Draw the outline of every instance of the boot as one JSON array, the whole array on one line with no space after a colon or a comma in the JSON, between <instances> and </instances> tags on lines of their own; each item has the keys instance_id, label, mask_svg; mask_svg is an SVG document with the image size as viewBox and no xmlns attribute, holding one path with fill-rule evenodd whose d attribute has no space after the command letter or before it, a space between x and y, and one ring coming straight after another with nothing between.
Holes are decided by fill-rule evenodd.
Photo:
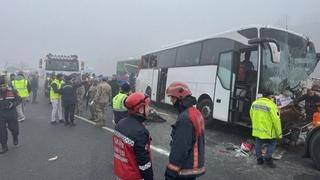
<instances>
[{"instance_id":1,"label":"boot","mask_svg":"<svg viewBox=\"0 0 320 180\"><path fill-rule=\"evenodd\" d=\"M0 154L3 154L7 152L8 151L8 147L5 143L5 145L2 144L2 148L0 152Z\"/></svg>"},{"instance_id":2,"label":"boot","mask_svg":"<svg viewBox=\"0 0 320 180\"><path fill-rule=\"evenodd\" d=\"M266 158L265 161L265 165L266 163L267 167L274 168L276 168L276 166L273 162L273 159L271 158Z\"/></svg>"},{"instance_id":3,"label":"boot","mask_svg":"<svg viewBox=\"0 0 320 180\"><path fill-rule=\"evenodd\" d=\"M18 136L14 136L13 139L13 144L14 146L18 146L19 143Z\"/></svg>"},{"instance_id":4,"label":"boot","mask_svg":"<svg viewBox=\"0 0 320 180\"><path fill-rule=\"evenodd\" d=\"M264 162L263 158L257 158L257 163L258 165L262 165Z\"/></svg>"}]
</instances>

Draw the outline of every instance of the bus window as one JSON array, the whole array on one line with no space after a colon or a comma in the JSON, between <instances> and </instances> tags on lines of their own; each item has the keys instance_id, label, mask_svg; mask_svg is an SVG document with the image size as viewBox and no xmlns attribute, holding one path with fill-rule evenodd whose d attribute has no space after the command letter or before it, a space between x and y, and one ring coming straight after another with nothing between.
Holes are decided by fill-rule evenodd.
<instances>
[{"instance_id":1,"label":"bus window","mask_svg":"<svg viewBox=\"0 0 320 180\"><path fill-rule=\"evenodd\" d=\"M174 67L175 65L176 51L177 53L176 47L175 49L171 49L160 52L160 56L158 65L160 68L169 67Z\"/></svg>"},{"instance_id":2,"label":"bus window","mask_svg":"<svg viewBox=\"0 0 320 180\"><path fill-rule=\"evenodd\" d=\"M176 66L187 66L198 65L200 60L201 47L201 43L196 43L184 46L183 46L179 48L178 49L177 57L176 62Z\"/></svg>"},{"instance_id":3,"label":"bus window","mask_svg":"<svg viewBox=\"0 0 320 180\"><path fill-rule=\"evenodd\" d=\"M237 80L240 81L247 81L248 78L250 78L249 75L252 72L257 72L258 57L258 53L257 50L253 50L253 51L248 50L248 51L241 52L240 57L240 64L239 64Z\"/></svg>"}]
</instances>

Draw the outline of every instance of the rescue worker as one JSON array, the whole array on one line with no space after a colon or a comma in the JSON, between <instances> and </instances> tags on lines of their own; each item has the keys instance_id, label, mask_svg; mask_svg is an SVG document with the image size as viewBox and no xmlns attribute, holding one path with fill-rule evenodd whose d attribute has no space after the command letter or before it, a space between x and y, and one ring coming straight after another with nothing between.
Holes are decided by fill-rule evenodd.
<instances>
[{"instance_id":1,"label":"rescue worker","mask_svg":"<svg viewBox=\"0 0 320 180\"><path fill-rule=\"evenodd\" d=\"M151 159L150 148L151 139L149 131L146 128L143 123L146 119L149 113L149 105L150 101L149 97L139 92L137 92L130 95L125 101L125 105L128 110L129 115L125 118L120 121L116 124L115 129L113 136L114 160L114 167L115 179L128 180L153 180L153 171Z\"/></svg>"},{"instance_id":2,"label":"rescue worker","mask_svg":"<svg viewBox=\"0 0 320 180\"><path fill-rule=\"evenodd\" d=\"M79 86L76 90L76 107L75 111L77 115L81 116L83 114L84 106L84 98L86 91L84 84L81 84L80 87ZM83 78L83 82L86 82L85 78L84 80Z\"/></svg>"},{"instance_id":3,"label":"rescue worker","mask_svg":"<svg viewBox=\"0 0 320 180\"><path fill-rule=\"evenodd\" d=\"M62 80L63 76L62 74L58 74L55 79L51 82L50 89L50 99L52 106L51 120L51 124L54 125L58 124L58 120L63 123L62 115L61 98L61 90L63 82ZM58 115L59 120L56 119L56 115Z\"/></svg>"},{"instance_id":4,"label":"rescue worker","mask_svg":"<svg viewBox=\"0 0 320 180\"><path fill-rule=\"evenodd\" d=\"M294 101L294 104L297 104L302 101L305 101L305 106L306 120L310 122L312 122L312 119L313 115L316 111L316 105L319 101L320 103L320 96L316 94L316 93L313 88L309 88L308 90L307 88L307 94L305 94L300 97Z\"/></svg>"},{"instance_id":5,"label":"rescue worker","mask_svg":"<svg viewBox=\"0 0 320 180\"><path fill-rule=\"evenodd\" d=\"M112 104L114 115L114 123L117 124L120 120L124 118L128 115L128 111L126 107L124 106L124 102L128 95L131 89L129 84L128 83L124 83L120 88L120 92L113 98Z\"/></svg>"},{"instance_id":6,"label":"rescue worker","mask_svg":"<svg viewBox=\"0 0 320 180\"><path fill-rule=\"evenodd\" d=\"M21 103L21 99L18 95L17 91L8 86L6 81L6 77L2 75L1 77L0 75L0 142L2 147L0 151L0 154L7 153L8 149L7 143L8 137L7 127L9 129L13 137L13 143L16 147L18 144L19 127L17 119L18 115L16 109L17 106Z\"/></svg>"},{"instance_id":7,"label":"rescue worker","mask_svg":"<svg viewBox=\"0 0 320 180\"><path fill-rule=\"evenodd\" d=\"M97 113L97 118L96 123L97 121L97 127L101 127L105 125L105 119L104 121L105 113L105 109L107 106L107 105L111 103L112 91L110 86L107 82L107 77L103 77L102 80L102 82L98 84L97 88L97 92L94 98L93 103L95 104Z\"/></svg>"},{"instance_id":8,"label":"rescue worker","mask_svg":"<svg viewBox=\"0 0 320 180\"><path fill-rule=\"evenodd\" d=\"M271 92L267 92L263 93L263 97L259 98L252 103L250 110L250 116L252 123L252 136L256 138L256 142L255 146L257 162L258 165L266 164L269 168L274 168L277 166L273 163L272 156L275 149L277 143L277 139L282 139L282 133L281 122L279 112L277 106L272 99ZM261 148L263 144L267 144L267 153L264 158L262 155Z\"/></svg>"},{"instance_id":9,"label":"rescue worker","mask_svg":"<svg viewBox=\"0 0 320 180\"><path fill-rule=\"evenodd\" d=\"M192 93L189 88L185 83L181 82L174 82L169 85L166 91L166 93L170 98L174 108L178 111L179 115L177 120L173 126L171 134L172 140L170 144L171 146L171 151L169 157L169 163L166 169L165 176L166 180L178 180L182 179L187 180L194 180L205 173L204 159L205 155L204 153L205 147L204 120L202 115L199 110L194 107L197 102L195 97L192 96Z\"/></svg>"},{"instance_id":10,"label":"rescue worker","mask_svg":"<svg viewBox=\"0 0 320 180\"><path fill-rule=\"evenodd\" d=\"M30 92L31 92L31 88L30 84L26 78L24 76L23 72L19 72L16 78L12 82L12 87L17 90L18 94L21 98L22 99L22 103L21 104L17 106L18 120L20 122L25 120L24 109L25 108L25 104L28 100Z\"/></svg>"},{"instance_id":11,"label":"rescue worker","mask_svg":"<svg viewBox=\"0 0 320 180\"><path fill-rule=\"evenodd\" d=\"M91 116L90 120L95 121L93 120L97 120L96 106L93 102L95 96L97 92L98 79L94 79L91 86L90 86L88 94L89 101L89 105Z\"/></svg>"}]
</instances>

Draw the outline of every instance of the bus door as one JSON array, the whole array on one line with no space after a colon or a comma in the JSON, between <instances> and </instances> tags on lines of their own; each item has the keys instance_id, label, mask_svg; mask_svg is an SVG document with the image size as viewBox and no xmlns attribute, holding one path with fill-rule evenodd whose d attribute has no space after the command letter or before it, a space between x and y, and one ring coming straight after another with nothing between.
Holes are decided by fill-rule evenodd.
<instances>
[{"instance_id":1,"label":"bus door","mask_svg":"<svg viewBox=\"0 0 320 180\"><path fill-rule=\"evenodd\" d=\"M231 51L229 52L221 53L219 57L219 62L218 69L215 86L214 104L213 111L213 118L223 121L228 122L229 118L230 106L230 97L232 90L233 79L232 65L233 67L232 61L233 63L233 52Z\"/></svg>"},{"instance_id":2,"label":"bus door","mask_svg":"<svg viewBox=\"0 0 320 180\"><path fill-rule=\"evenodd\" d=\"M168 68L161 68L159 73L158 86L157 93L158 91L157 96L157 102L164 103L165 101L165 96L166 86L167 78Z\"/></svg>"},{"instance_id":3,"label":"bus door","mask_svg":"<svg viewBox=\"0 0 320 180\"><path fill-rule=\"evenodd\" d=\"M257 77L258 51L257 47L252 47L254 48L243 49L236 53L236 57L234 61L236 63L235 66L236 77L235 84L235 90L233 94L234 98L231 109L233 109L234 115L235 115L234 122L240 124L245 125L249 125L251 121L250 120L250 114L249 116L250 107L255 98L257 83Z\"/></svg>"}]
</instances>

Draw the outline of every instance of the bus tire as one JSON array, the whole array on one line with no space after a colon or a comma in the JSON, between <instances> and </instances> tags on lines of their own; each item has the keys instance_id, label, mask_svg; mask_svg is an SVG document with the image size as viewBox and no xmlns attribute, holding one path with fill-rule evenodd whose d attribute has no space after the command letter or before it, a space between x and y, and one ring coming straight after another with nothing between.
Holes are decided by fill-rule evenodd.
<instances>
[{"instance_id":1,"label":"bus tire","mask_svg":"<svg viewBox=\"0 0 320 180\"><path fill-rule=\"evenodd\" d=\"M312 136L312 140L311 138L309 146L310 148L310 154L313 161L317 169L320 170L320 152L319 154L320 150L320 130L317 131L319 132L315 132Z\"/></svg>"},{"instance_id":2,"label":"bus tire","mask_svg":"<svg viewBox=\"0 0 320 180\"><path fill-rule=\"evenodd\" d=\"M213 118L212 117L213 110L212 106L213 108L213 104L211 100L211 99L206 98L199 101L201 102L198 102L197 107L202 114L206 124L212 121Z\"/></svg>"},{"instance_id":3,"label":"bus tire","mask_svg":"<svg viewBox=\"0 0 320 180\"><path fill-rule=\"evenodd\" d=\"M151 95L152 91L150 87L147 87L146 92L145 90L146 95L150 96L148 97L151 98Z\"/></svg>"}]
</instances>

